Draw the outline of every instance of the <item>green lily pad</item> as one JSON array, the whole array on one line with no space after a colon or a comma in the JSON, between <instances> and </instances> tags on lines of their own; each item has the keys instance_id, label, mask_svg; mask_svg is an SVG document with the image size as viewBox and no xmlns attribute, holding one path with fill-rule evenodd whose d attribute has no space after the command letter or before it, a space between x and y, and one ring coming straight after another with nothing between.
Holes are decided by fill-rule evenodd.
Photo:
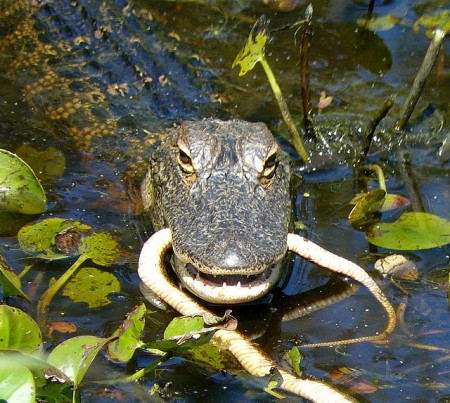
<instances>
[{"instance_id":1,"label":"green lily pad","mask_svg":"<svg viewBox=\"0 0 450 403\"><path fill-rule=\"evenodd\" d=\"M78 221L68 220L61 218L51 218L26 225L20 229L17 236L21 249L29 253L36 253L46 259L52 260L61 259L80 254L78 242L82 234L90 231L91 227Z\"/></svg>"},{"instance_id":2,"label":"green lily pad","mask_svg":"<svg viewBox=\"0 0 450 403\"><path fill-rule=\"evenodd\" d=\"M26 367L13 362L2 362L0 359L0 399L9 403L34 403L36 398L34 378L32 372Z\"/></svg>"},{"instance_id":3,"label":"green lily pad","mask_svg":"<svg viewBox=\"0 0 450 403\"><path fill-rule=\"evenodd\" d=\"M49 147L48 149L41 151L34 148L29 145L24 144L14 151L19 157L26 161L33 170L36 175L42 182L51 183L62 177L66 167L65 159L63 153L59 150L53 147Z\"/></svg>"},{"instance_id":4,"label":"green lily pad","mask_svg":"<svg viewBox=\"0 0 450 403\"><path fill-rule=\"evenodd\" d=\"M107 298L109 294L120 291L120 283L114 274L96 268L86 267L81 267L65 286L63 290L63 295L68 297L75 303L84 302L88 304L90 308L105 306L112 302Z\"/></svg>"},{"instance_id":5,"label":"green lily pad","mask_svg":"<svg viewBox=\"0 0 450 403\"><path fill-rule=\"evenodd\" d=\"M115 263L119 262L121 256L119 246L111 235L104 233L94 233L83 238L79 249L80 253L88 257L96 264L104 266L109 266Z\"/></svg>"},{"instance_id":6,"label":"green lily pad","mask_svg":"<svg viewBox=\"0 0 450 403\"><path fill-rule=\"evenodd\" d=\"M17 274L12 270L6 262L2 255L0 255L0 279L2 284L3 290L3 299L12 296L19 296L30 302L26 294L22 290L21 281Z\"/></svg>"},{"instance_id":7,"label":"green lily pad","mask_svg":"<svg viewBox=\"0 0 450 403\"><path fill-rule=\"evenodd\" d=\"M406 250L417 250L428 249L442 246L450 243L450 222L442 218L432 214L419 212L410 212L404 214L396 221L392 223L380 223L374 226L367 234L367 240L371 243L377 246L391 249Z\"/></svg>"},{"instance_id":8,"label":"green lily pad","mask_svg":"<svg viewBox=\"0 0 450 403\"><path fill-rule=\"evenodd\" d=\"M253 69L256 64L264 58L265 47L268 37L268 23L264 17L261 17L253 26L246 43L240 51L233 62L232 67L240 66L239 76L243 76L249 71Z\"/></svg>"},{"instance_id":9,"label":"green lily pad","mask_svg":"<svg viewBox=\"0 0 450 403\"><path fill-rule=\"evenodd\" d=\"M140 339L145 325L145 320L146 308L144 304L141 304L132 311L127 317L120 328L115 331L112 336L113 340L116 336L118 338L107 345L107 350L109 358L115 361L126 362L130 360L136 349L140 347L143 344Z\"/></svg>"},{"instance_id":10,"label":"green lily pad","mask_svg":"<svg viewBox=\"0 0 450 403\"><path fill-rule=\"evenodd\" d=\"M0 305L0 349L11 350L17 350L28 354L32 354L41 348L42 344L42 336L39 328L35 321L23 311L6 305Z\"/></svg>"},{"instance_id":11,"label":"green lily pad","mask_svg":"<svg viewBox=\"0 0 450 403\"><path fill-rule=\"evenodd\" d=\"M79 336L67 340L57 346L49 355L47 362L62 371L74 384L75 390L81 382L93 360L101 349L110 339L108 338L99 338L95 336Z\"/></svg>"},{"instance_id":12,"label":"green lily pad","mask_svg":"<svg viewBox=\"0 0 450 403\"><path fill-rule=\"evenodd\" d=\"M16 155L8 151L0 149L0 210L4 210L24 214L39 214L44 213L47 201L45 193L39 181L36 177L32 169L21 159Z\"/></svg>"}]
</instances>

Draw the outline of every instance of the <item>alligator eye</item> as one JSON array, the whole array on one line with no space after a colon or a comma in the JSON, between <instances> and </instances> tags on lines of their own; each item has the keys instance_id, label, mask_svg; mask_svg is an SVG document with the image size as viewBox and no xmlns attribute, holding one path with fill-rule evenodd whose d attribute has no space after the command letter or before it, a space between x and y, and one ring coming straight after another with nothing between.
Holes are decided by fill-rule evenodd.
<instances>
[{"instance_id":1,"label":"alligator eye","mask_svg":"<svg viewBox=\"0 0 450 403\"><path fill-rule=\"evenodd\" d=\"M179 163L182 169L187 173L192 173L194 172L194 168L192 164L192 160L190 156L184 151L181 149L179 149L178 160Z\"/></svg>"},{"instance_id":2,"label":"alligator eye","mask_svg":"<svg viewBox=\"0 0 450 403\"><path fill-rule=\"evenodd\" d=\"M268 157L265 162L262 174L265 178L270 179L274 176L276 168L278 164L277 157L277 155L278 154L274 153Z\"/></svg>"}]
</instances>

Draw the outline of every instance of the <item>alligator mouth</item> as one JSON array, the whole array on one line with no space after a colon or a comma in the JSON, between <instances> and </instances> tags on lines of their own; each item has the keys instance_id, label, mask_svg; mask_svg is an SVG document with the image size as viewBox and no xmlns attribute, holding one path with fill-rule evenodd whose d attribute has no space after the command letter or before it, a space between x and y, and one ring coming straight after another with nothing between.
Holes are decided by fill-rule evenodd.
<instances>
[{"instance_id":1,"label":"alligator mouth","mask_svg":"<svg viewBox=\"0 0 450 403\"><path fill-rule=\"evenodd\" d=\"M209 302L223 304L233 304L249 302L260 298L266 295L277 283L281 275L281 262L275 263L259 274L253 275L213 275L202 272L190 263L186 263L182 261L175 255L173 257L173 267L182 285L198 297Z\"/></svg>"}]
</instances>

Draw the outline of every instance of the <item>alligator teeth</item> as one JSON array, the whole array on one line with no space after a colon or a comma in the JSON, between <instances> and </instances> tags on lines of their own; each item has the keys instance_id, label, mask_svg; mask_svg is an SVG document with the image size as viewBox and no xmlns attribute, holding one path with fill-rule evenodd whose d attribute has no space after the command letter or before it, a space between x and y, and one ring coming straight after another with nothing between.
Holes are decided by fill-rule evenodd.
<instances>
[{"instance_id":1,"label":"alligator teeth","mask_svg":"<svg viewBox=\"0 0 450 403\"><path fill-rule=\"evenodd\" d=\"M241 287L241 283L240 280L237 284L237 287L240 288Z\"/></svg>"},{"instance_id":2,"label":"alligator teeth","mask_svg":"<svg viewBox=\"0 0 450 403\"><path fill-rule=\"evenodd\" d=\"M221 286L226 287L227 286L226 282L223 282L223 285Z\"/></svg>"}]
</instances>

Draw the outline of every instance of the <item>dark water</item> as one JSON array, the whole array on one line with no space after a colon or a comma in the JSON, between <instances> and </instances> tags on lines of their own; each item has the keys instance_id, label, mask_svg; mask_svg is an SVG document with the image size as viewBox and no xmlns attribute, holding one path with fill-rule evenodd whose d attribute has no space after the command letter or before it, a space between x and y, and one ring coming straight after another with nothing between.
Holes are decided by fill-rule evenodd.
<instances>
[{"instance_id":1,"label":"dark water","mask_svg":"<svg viewBox=\"0 0 450 403\"><path fill-rule=\"evenodd\" d=\"M387 97L396 95L395 104L378 135L369 160L382 165L389 190L406 196L420 198L426 211L449 219L448 157L440 157L440 147L448 134L450 87L448 63L449 46L447 41L412 118L406 141L398 148L396 139L383 137L399 112L429 43L423 28L416 32L412 27L418 17L440 2L404 1L376 1L375 13L382 15L392 14L402 19L402 23L376 34L365 32L355 22L367 12L362 1L314 1L314 36L311 53L311 87L314 106L323 90L334 97L333 103L314 119L324 137L342 147L332 162L318 169L302 171L303 181L296 198L297 219L306 225L306 234L325 248L358 263L372 272L374 260L394 252L369 245L363 232L356 231L348 224L349 202L361 188L351 164L344 162L361 142L359 134ZM121 292L111 296L111 305L90 310L85 304L76 304L59 295L50 306L49 319L73 322L78 326L77 334L109 335L134 306L142 300L135 271L140 247L151 231L124 195L121 177L127 167L126 159L116 157L105 145L105 151L79 151L67 136L56 138L41 128L45 117L24 99L20 80L12 80L6 61L1 67L0 88L0 146L12 151L25 142L36 147L53 145L64 153L67 163L66 171L60 179L44 186L49 198L49 210L41 218L56 216L80 220L115 235L127 253L126 262L113 268L121 283ZM400 401L446 401L450 400L448 246L405 254L417 264L420 274L418 281L400 283L408 292L408 298L396 286L374 274L389 299L396 307L406 303L403 322L385 344L364 343L338 348L301 349L304 358L301 364L306 374L332 383L330 374L338 368L355 369L345 387L362 386L361 399L377 402ZM212 97L225 101L212 107L217 115L265 121L280 138L287 135L260 65L244 77L231 70L232 61L245 41L253 21L263 13L271 20L271 27L281 27L300 18L306 6L302 4L290 11L280 11L275 2L213 1L205 2L135 1L138 10L149 10L157 21L162 21L168 31L176 34L203 58L209 58ZM261 320L248 327L270 328L260 343L276 361L298 341L319 342L372 334L383 329L385 318L381 309L365 289L358 293L336 304L299 319L281 323L263 306L250 308L250 312L261 311ZM271 401L276 399L265 393L255 380L241 372L223 374L181 358L173 358L141 383L111 387L105 397L99 397L99 387L88 385L81 390L82 400L147 401L148 391L154 383L172 382L175 401ZM301 122L298 50L292 29L275 33L267 48L268 60L280 83L296 121ZM21 251L11 228L0 239L0 252L18 273L27 265L34 265L26 277L25 291L39 297L46 288L50 278L60 275L67 267L64 263L51 263L31 258ZM287 294L296 294L328 283L329 273L298 261L290 262L293 272L285 288ZM153 357L140 355L126 366L114 365L99 357L91 378L118 377L152 361ZM158 311L150 316L146 339L160 337L172 314ZM418 190L412 196L402 173L398 150L409 150L412 174ZM34 315L34 307L14 299L8 302ZM56 334L48 343L49 349L69 336ZM178 120L176 114L162 119L161 127Z\"/></svg>"}]
</instances>

